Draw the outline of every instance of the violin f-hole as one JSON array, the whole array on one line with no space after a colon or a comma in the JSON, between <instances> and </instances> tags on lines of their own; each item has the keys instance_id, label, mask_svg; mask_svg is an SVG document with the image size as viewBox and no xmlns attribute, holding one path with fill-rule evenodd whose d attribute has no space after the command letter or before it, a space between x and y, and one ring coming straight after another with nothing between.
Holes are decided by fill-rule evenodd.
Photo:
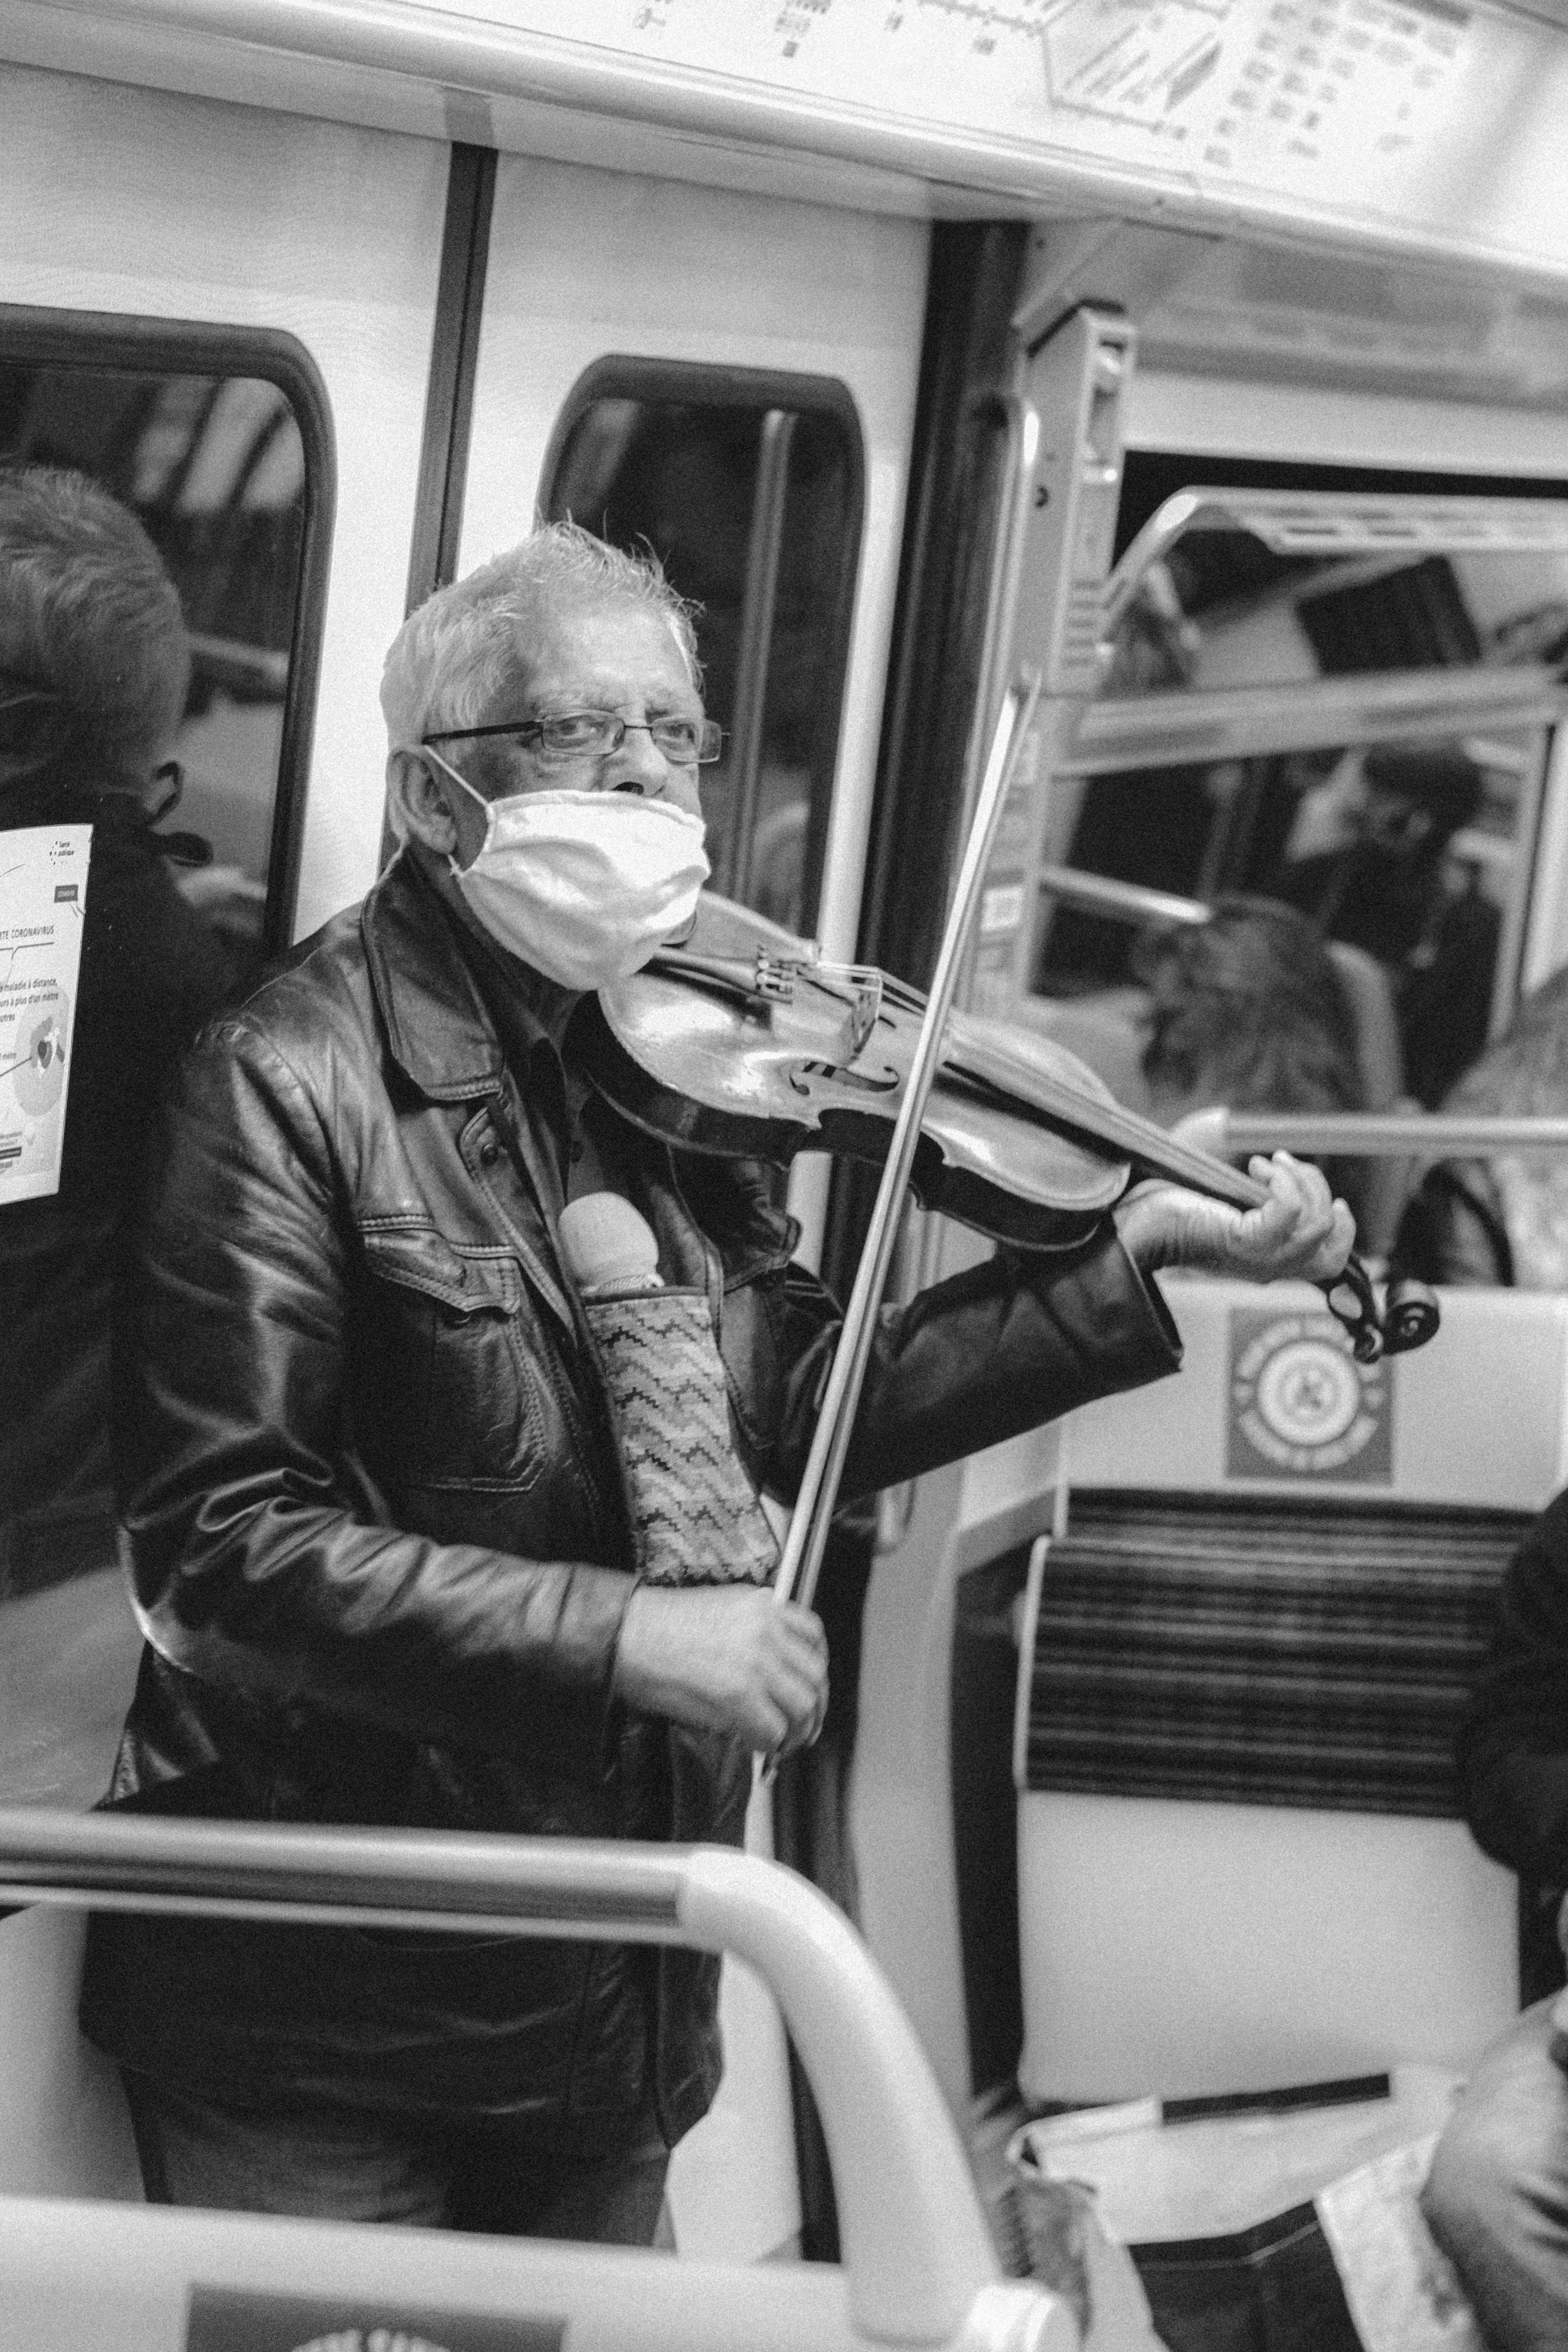
<instances>
[{"instance_id":1,"label":"violin f-hole","mask_svg":"<svg viewBox=\"0 0 1568 2352\"><path fill-rule=\"evenodd\" d=\"M804 1060L795 1065L787 1074L789 1085L799 1094L809 1097L814 1081L826 1080L873 1094L884 1095L896 1091L901 1083L900 1073L885 1064L879 1075L821 1060Z\"/></svg>"}]
</instances>

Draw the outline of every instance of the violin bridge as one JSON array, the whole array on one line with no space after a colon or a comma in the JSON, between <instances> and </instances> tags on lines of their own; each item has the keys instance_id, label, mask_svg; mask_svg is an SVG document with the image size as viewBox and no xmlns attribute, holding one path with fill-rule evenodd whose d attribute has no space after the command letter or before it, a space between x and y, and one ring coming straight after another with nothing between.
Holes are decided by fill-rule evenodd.
<instances>
[{"instance_id":1,"label":"violin bridge","mask_svg":"<svg viewBox=\"0 0 1568 2352\"><path fill-rule=\"evenodd\" d=\"M851 1011L851 1059L858 1056L871 1036L881 1013L883 994L881 972L869 969L857 974Z\"/></svg>"},{"instance_id":2,"label":"violin bridge","mask_svg":"<svg viewBox=\"0 0 1568 2352\"><path fill-rule=\"evenodd\" d=\"M791 996L797 977L803 974L816 988L846 1006L837 1057L841 1066L857 1059L873 1034L883 1009L884 975L875 968L818 962L809 966L794 963L780 966L788 974ZM765 960L759 950L758 961L759 972Z\"/></svg>"}]
</instances>

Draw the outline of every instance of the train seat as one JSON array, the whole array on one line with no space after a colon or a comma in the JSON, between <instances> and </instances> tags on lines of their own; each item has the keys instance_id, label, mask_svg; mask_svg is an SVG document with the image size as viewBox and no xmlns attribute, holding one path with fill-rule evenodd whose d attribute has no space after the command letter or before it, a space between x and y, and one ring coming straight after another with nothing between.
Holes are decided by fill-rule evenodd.
<instances>
[{"instance_id":1,"label":"train seat","mask_svg":"<svg viewBox=\"0 0 1568 2352\"><path fill-rule=\"evenodd\" d=\"M1403 1054L1391 983L1386 970L1371 954L1351 943L1330 940L1326 944L1353 1020L1364 1107L1370 1112L1389 1109L1404 1094Z\"/></svg>"},{"instance_id":2,"label":"train seat","mask_svg":"<svg viewBox=\"0 0 1568 2352\"><path fill-rule=\"evenodd\" d=\"M1442 1334L1427 1351L1358 1370L1315 1292L1185 1279L1167 1285L1186 1353L1181 1381L1086 1408L1063 1426L1056 1530L1031 1555L1015 1718L1024 2094L1033 2102L1248 2090L1382 2071L1396 2062L1462 2065L1517 2009L1515 1881L1477 1850L1458 1812L1450 1764L1452 1734L1498 1580L1521 1529L1563 1480L1568 1419L1568 1300L1484 1291L1447 1294Z\"/></svg>"},{"instance_id":3,"label":"train seat","mask_svg":"<svg viewBox=\"0 0 1568 2352\"><path fill-rule=\"evenodd\" d=\"M1375 1112L1419 1108L1406 1097L1402 1045L1390 979L1385 967L1367 952L1350 943L1332 940L1326 943L1353 1018L1364 1110ZM1373 1158L1363 1162L1363 1180L1358 1209L1359 1245L1364 1255L1386 1257L1411 1184L1412 1160Z\"/></svg>"},{"instance_id":4,"label":"train seat","mask_svg":"<svg viewBox=\"0 0 1568 2352\"><path fill-rule=\"evenodd\" d=\"M0 2194L141 2200L142 2192L127 2109L115 2068L80 2037L75 2017L85 1930L81 1917L32 1907L0 1916ZM141 1644L121 1571L110 1566L56 1579L41 1578L19 1593L0 1582L0 1789L7 1804L84 1811L96 1803L109 1785L120 1729L133 1689Z\"/></svg>"},{"instance_id":5,"label":"train seat","mask_svg":"<svg viewBox=\"0 0 1568 2352\"><path fill-rule=\"evenodd\" d=\"M141 2202L144 2194L125 2098L114 2066L81 2037L75 2020L86 1924L84 1914L34 1907L0 1919L0 2195Z\"/></svg>"}]
</instances>

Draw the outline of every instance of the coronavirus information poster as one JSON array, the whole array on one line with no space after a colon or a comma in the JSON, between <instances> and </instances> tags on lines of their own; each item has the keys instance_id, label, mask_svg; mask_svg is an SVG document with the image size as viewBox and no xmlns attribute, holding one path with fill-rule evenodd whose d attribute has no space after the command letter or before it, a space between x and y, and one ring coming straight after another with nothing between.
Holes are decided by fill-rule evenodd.
<instances>
[{"instance_id":1,"label":"coronavirus information poster","mask_svg":"<svg viewBox=\"0 0 1568 2352\"><path fill-rule=\"evenodd\" d=\"M7 1202L55 1194L59 1185L92 831L90 824L0 831L0 1213Z\"/></svg>"}]
</instances>

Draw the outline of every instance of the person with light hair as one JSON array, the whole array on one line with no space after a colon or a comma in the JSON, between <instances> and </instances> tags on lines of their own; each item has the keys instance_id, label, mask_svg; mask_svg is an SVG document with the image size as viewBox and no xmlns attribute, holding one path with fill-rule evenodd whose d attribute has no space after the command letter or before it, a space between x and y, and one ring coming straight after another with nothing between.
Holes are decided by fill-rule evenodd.
<instances>
[{"instance_id":1,"label":"person with light hair","mask_svg":"<svg viewBox=\"0 0 1568 2352\"><path fill-rule=\"evenodd\" d=\"M756 1751L785 1757L821 1726L827 1655L816 1614L768 1591L777 1548L758 1496L794 1492L840 1321L763 1170L656 1143L596 1096L573 1046L574 1008L690 929L707 872L698 779L719 743L702 706L692 617L652 562L554 524L434 597L401 630L385 667L389 807L402 846L362 906L340 915L198 1042L176 1095L141 1252L122 1442L124 1525L146 1651L113 1781L116 1801L245 1818L658 1840L740 1840ZM655 2235L668 2150L707 2108L721 2068L711 1957L605 1943L394 1937L129 1915L94 1921L82 2001L86 2029L123 2067L151 2195L183 2202L646 2242ZM898 1480L1176 1365L1175 1333L1148 1272L1178 1257L1269 1276L1337 1269L1351 1221L1316 1174L1275 1161L1267 1205L1247 1215L1157 1186L1067 1252L1004 1252L883 1318L849 1459L850 1491Z\"/></svg>"}]
</instances>

